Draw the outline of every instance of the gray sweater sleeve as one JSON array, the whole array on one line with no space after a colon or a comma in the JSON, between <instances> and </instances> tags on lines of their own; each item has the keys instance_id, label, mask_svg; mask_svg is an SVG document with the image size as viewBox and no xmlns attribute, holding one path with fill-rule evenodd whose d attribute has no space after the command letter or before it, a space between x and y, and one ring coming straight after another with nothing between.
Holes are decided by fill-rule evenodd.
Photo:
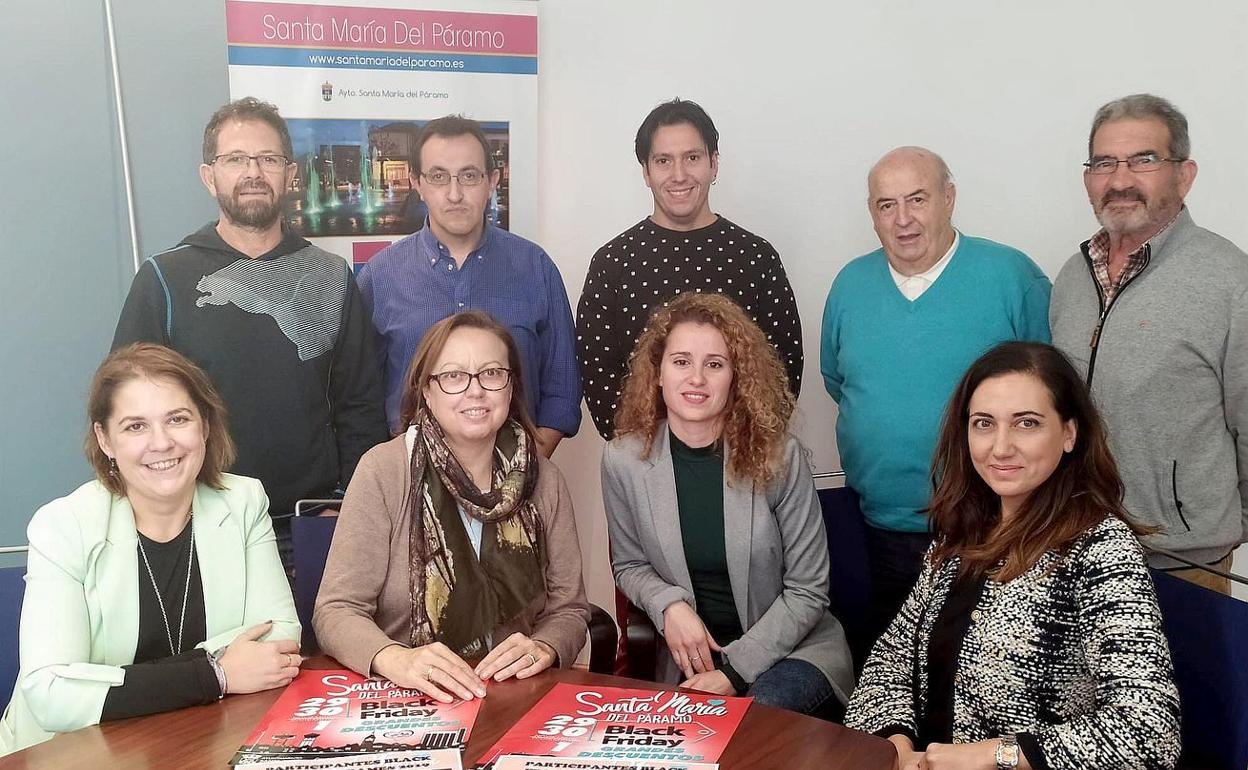
<instances>
[{"instance_id":1,"label":"gray sweater sleeve","mask_svg":"<svg viewBox=\"0 0 1248 770\"><path fill-rule=\"evenodd\" d=\"M1238 485L1245 533L1248 533L1248 287L1234 299L1223 367L1224 399L1227 424L1235 439L1238 470Z\"/></svg>"},{"instance_id":2,"label":"gray sweater sleeve","mask_svg":"<svg viewBox=\"0 0 1248 770\"><path fill-rule=\"evenodd\" d=\"M631 499L614 456L624 450L609 442L604 449L601 470L604 505L606 510L614 576L616 584L632 603L645 611L659 632L663 631L663 610L673 602L682 601L692 604L692 596L684 588L667 582L653 567L642 543L637 534L640 530L637 519L643 512L643 507Z\"/></svg>"},{"instance_id":3,"label":"gray sweater sleeve","mask_svg":"<svg viewBox=\"0 0 1248 770\"><path fill-rule=\"evenodd\" d=\"M797 440L789 439L785 454L785 475L775 480L767 497L780 532L782 544L783 589L771 605L741 638L725 646L724 655L745 681L751 682L793 651L822 619L829 604L829 558L826 532L811 472Z\"/></svg>"}]
</instances>

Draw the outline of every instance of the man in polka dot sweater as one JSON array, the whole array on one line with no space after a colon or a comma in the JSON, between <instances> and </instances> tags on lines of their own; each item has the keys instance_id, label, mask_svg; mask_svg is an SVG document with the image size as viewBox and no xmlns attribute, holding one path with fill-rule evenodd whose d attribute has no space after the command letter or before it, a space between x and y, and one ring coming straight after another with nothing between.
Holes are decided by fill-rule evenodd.
<instances>
[{"instance_id":1,"label":"man in polka dot sweater","mask_svg":"<svg viewBox=\"0 0 1248 770\"><path fill-rule=\"evenodd\" d=\"M770 243L711 211L708 194L719 170L718 131L705 111L694 102L677 99L657 106L642 123L635 140L635 152L654 200L653 213L600 248L591 261L577 313L577 344L586 401L598 432L607 440L612 436L614 411L633 346L652 310L684 291L719 292L739 302L776 347L784 363L795 396L800 388L803 359L801 325L792 289L779 256Z\"/></svg>"},{"instance_id":2,"label":"man in polka dot sweater","mask_svg":"<svg viewBox=\"0 0 1248 770\"><path fill-rule=\"evenodd\" d=\"M826 388L838 405L837 446L849 485L857 491L868 526L867 553L872 595L873 632L877 637L893 619L920 574L923 556L931 540L924 513L931 493L930 466L943 409L963 373L976 358L999 342L1013 340L1049 341L1048 311L1051 282L1023 252L989 240L961 234L951 224L956 192L949 169L938 155L918 147L901 147L883 156L868 176L868 205L882 248L851 261L836 277L826 302L821 339L821 370Z\"/></svg>"}]
</instances>

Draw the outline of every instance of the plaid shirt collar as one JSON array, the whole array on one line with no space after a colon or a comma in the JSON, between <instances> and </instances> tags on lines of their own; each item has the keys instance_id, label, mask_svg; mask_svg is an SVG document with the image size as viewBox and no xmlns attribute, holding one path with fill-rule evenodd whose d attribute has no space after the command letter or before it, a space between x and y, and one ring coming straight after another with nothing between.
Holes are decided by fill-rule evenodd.
<instances>
[{"instance_id":1,"label":"plaid shirt collar","mask_svg":"<svg viewBox=\"0 0 1248 770\"><path fill-rule=\"evenodd\" d=\"M1092 264L1093 275L1100 287L1102 296L1102 309L1108 306L1122 287L1141 272L1148 263L1152 242L1172 227L1184 210L1180 208L1180 212L1136 250L1127 256L1126 263L1115 281L1111 281L1109 274L1110 236L1103 227L1088 241L1087 252Z\"/></svg>"}]
</instances>

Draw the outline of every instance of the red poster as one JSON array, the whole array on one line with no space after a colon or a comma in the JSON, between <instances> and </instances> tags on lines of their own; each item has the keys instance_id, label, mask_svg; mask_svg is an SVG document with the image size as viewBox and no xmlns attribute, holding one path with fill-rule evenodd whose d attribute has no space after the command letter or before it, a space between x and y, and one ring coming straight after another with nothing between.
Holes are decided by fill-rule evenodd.
<instances>
[{"instance_id":1,"label":"red poster","mask_svg":"<svg viewBox=\"0 0 1248 770\"><path fill-rule=\"evenodd\" d=\"M653 762L713 763L718 759L751 703L749 698L716 696L711 694L586 686L563 683L555 686L482 756L478 766L487 764L504 755L546 756L606 760L649 760Z\"/></svg>"},{"instance_id":2,"label":"red poster","mask_svg":"<svg viewBox=\"0 0 1248 770\"><path fill-rule=\"evenodd\" d=\"M416 690L400 688L385 679L368 679L347 670L304 670L286 689L231 760L230 764L327 758L410 750L463 749L482 703L479 699L442 704Z\"/></svg>"}]
</instances>

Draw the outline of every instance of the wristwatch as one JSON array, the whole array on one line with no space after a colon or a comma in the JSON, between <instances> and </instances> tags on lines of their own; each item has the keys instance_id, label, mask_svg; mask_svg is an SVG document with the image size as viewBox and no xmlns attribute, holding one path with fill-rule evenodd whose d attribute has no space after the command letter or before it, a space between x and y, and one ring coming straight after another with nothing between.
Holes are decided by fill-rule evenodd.
<instances>
[{"instance_id":1,"label":"wristwatch","mask_svg":"<svg viewBox=\"0 0 1248 770\"><path fill-rule=\"evenodd\" d=\"M1019 763L1019 746L1015 735L1011 734L1001 736L1000 741L996 749L995 758L997 770L1016 770Z\"/></svg>"}]
</instances>

